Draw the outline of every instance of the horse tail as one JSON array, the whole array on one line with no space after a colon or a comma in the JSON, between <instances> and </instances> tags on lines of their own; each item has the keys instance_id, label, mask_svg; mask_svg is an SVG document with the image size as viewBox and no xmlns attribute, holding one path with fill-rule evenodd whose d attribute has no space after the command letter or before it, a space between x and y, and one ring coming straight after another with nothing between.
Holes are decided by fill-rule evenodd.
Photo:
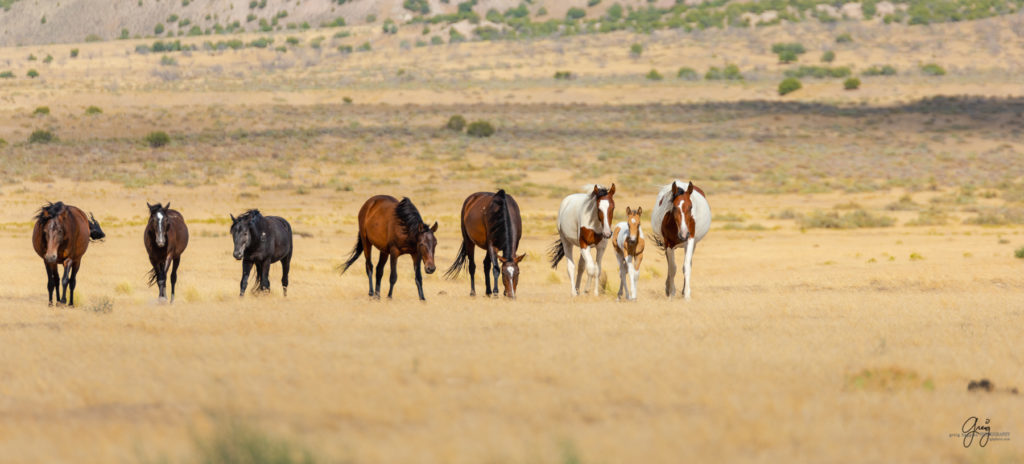
<instances>
[{"instance_id":1,"label":"horse tail","mask_svg":"<svg viewBox=\"0 0 1024 464\"><path fill-rule=\"evenodd\" d=\"M101 240L105 238L105 234L91 212L90 211L89 217L90 240L94 241Z\"/></svg>"},{"instance_id":2,"label":"horse tail","mask_svg":"<svg viewBox=\"0 0 1024 464\"><path fill-rule=\"evenodd\" d=\"M147 273L148 285L151 287L157 283L157 279L156 270L152 269Z\"/></svg>"},{"instance_id":3,"label":"horse tail","mask_svg":"<svg viewBox=\"0 0 1024 464\"><path fill-rule=\"evenodd\" d=\"M452 279L458 276L461 270L465 267L468 255L467 246L467 239L464 237L456 259L451 266L446 272L444 276L447 279Z\"/></svg>"},{"instance_id":4,"label":"horse tail","mask_svg":"<svg viewBox=\"0 0 1024 464\"><path fill-rule=\"evenodd\" d=\"M345 273L350 266L356 261L363 252L363 246L361 237L358 237L355 246L354 246L350 255L346 261L341 267L341 273Z\"/></svg>"},{"instance_id":5,"label":"horse tail","mask_svg":"<svg viewBox=\"0 0 1024 464\"><path fill-rule=\"evenodd\" d=\"M565 251L561 241L561 239L557 239L552 245L549 250L549 254L552 266L552 268L556 268L561 259L565 256Z\"/></svg>"}]
</instances>

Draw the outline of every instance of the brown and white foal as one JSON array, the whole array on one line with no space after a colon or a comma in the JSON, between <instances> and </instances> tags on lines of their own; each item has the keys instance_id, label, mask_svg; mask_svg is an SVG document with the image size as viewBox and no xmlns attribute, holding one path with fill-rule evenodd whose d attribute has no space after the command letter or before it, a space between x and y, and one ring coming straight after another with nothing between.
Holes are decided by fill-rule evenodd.
<instances>
[{"instance_id":1,"label":"brown and white foal","mask_svg":"<svg viewBox=\"0 0 1024 464\"><path fill-rule=\"evenodd\" d=\"M642 211L642 206L634 210L628 207L626 208L627 220L616 225L613 231L612 242L619 265L620 283L618 297L622 299L624 291L628 300L637 300L638 270L643 258L645 242L640 224Z\"/></svg>"}]
</instances>

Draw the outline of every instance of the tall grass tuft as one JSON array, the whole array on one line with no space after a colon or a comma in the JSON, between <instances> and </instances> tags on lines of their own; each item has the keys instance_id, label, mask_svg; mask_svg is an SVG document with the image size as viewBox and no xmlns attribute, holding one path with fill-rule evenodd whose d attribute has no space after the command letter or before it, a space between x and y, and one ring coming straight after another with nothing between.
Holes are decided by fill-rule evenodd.
<instances>
[{"instance_id":1,"label":"tall grass tuft","mask_svg":"<svg viewBox=\"0 0 1024 464\"><path fill-rule=\"evenodd\" d=\"M258 430L235 421L225 421L219 425L210 436L196 441L197 455L196 461L203 464L291 464L296 463L313 464L315 461L310 452L284 439L272 437Z\"/></svg>"}]
</instances>

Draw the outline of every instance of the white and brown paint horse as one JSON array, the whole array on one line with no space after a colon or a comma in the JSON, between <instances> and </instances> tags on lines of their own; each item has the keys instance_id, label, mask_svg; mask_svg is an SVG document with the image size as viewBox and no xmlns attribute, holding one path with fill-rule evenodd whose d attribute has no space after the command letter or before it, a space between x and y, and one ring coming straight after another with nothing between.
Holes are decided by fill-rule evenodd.
<instances>
[{"instance_id":1,"label":"white and brown paint horse","mask_svg":"<svg viewBox=\"0 0 1024 464\"><path fill-rule=\"evenodd\" d=\"M658 245L664 248L668 265L668 273L666 283L666 294L669 298L675 294L674 276L676 271L675 256L675 247L685 246L685 255L683 264L684 278L683 297L689 299L691 295L691 280L692 260L696 245L708 232L711 222L711 213L709 204L703 191L692 183L678 180L660 189L651 217L652 233Z\"/></svg>"},{"instance_id":2,"label":"white and brown paint horse","mask_svg":"<svg viewBox=\"0 0 1024 464\"><path fill-rule=\"evenodd\" d=\"M612 234L611 222L614 212L614 202L615 184L608 189L596 184L583 187L585 193L570 194L561 202L557 222L559 238L553 245L550 251L552 268L557 267L558 262L565 256L573 297L579 294L583 271L586 270L588 278L584 293L592 286L594 295L598 294L602 256ZM581 247L581 256L586 266L577 267L572 255L574 247ZM596 260L590 253L590 248L596 248Z\"/></svg>"},{"instance_id":3,"label":"white and brown paint horse","mask_svg":"<svg viewBox=\"0 0 1024 464\"><path fill-rule=\"evenodd\" d=\"M617 298L622 298L625 292L627 300L637 300L638 270L643 258L643 254L645 246L645 239L640 225L642 210L642 206L634 210L627 206L626 212L627 220L616 225L613 231L612 243L619 265L620 285Z\"/></svg>"}]
</instances>

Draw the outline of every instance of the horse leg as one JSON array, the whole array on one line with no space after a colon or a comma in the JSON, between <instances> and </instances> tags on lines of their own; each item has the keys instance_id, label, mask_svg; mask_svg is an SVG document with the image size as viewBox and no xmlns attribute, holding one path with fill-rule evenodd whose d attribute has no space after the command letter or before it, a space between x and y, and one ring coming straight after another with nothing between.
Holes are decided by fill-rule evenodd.
<instances>
[{"instance_id":1,"label":"horse leg","mask_svg":"<svg viewBox=\"0 0 1024 464\"><path fill-rule=\"evenodd\" d=\"M180 262L180 256L173 260L172 264L171 277L171 291L170 302L173 303L175 296L175 290L177 278L177 272Z\"/></svg>"},{"instance_id":2,"label":"horse leg","mask_svg":"<svg viewBox=\"0 0 1024 464\"><path fill-rule=\"evenodd\" d=\"M580 287L582 280L582 275L584 270L587 272L587 278L586 285L583 286L582 291L585 294L588 289L591 288L594 278L594 274L596 271L596 264L594 263L594 259L590 252L590 247L581 247L581 260L584 261L584 266L577 271L578 278L577 283L577 287ZM596 283L595 288L596 291Z\"/></svg>"},{"instance_id":3,"label":"horse leg","mask_svg":"<svg viewBox=\"0 0 1024 464\"><path fill-rule=\"evenodd\" d=\"M596 266L594 280L594 290L593 294L596 295L600 294L601 290L603 289L600 282L602 268L603 256L608 244L608 240L603 240L596 245L596 256L595 260Z\"/></svg>"},{"instance_id":4,"label":"horse leg","mask_svg":"<svg viewBox=\"0 0 1024 464\"><path fill-rule=\"evenodd\" d=\"M167 275L171 262L170 258L168 257L163 264L157 264L154 269L156 273L159 292L159 301L166 301L166 281Z\"/></svg>"},{"instance_id":5,"label":"horse leg","mask_svg":"<svg viewBox=\"0 0 1024 464\"><path fill-rule=\"evenodd\" d=\"M283 289L283 294L285 297L287 296L288 278L290 267L290 260L293 255L289 254L282 259L282 269L283 275L281 280Z\"/></svg>"},{"instance_id":6,"label":"horse leg","mask_svg":"<svg viewBox=\"0 0 1024 464\"><path fill-rule=\"evenodd\" d=\"M485 251L485 256L483 261L485 282L486 296L490 296L492 292L491 287L491 268L492 264L491 257L489 251Z\"/></svg>"},{"instance_id":7,"label":"horse leg","mask_svg":"<svg viewBox=\"0 0 1024 464\"><path fill-rule=\"evenodd\" d=\"M621 254L617 248L616 251L616 258L618 263L620 280L620 286L617 295L618 299L622 299L622 298L626 285L625 281L627 272L626 269L626 259L629 258L624 258L622 252ZM629 296L627 293L627 299Z\"/></svg>"},{"instance_id":8,"label":"horse leg","mask_svg":"<svg viewBox=\"0 0 1024 464\"><path fill-rule=\"evenodd\" d=\"M240 297L244 297L245 292L248 285L248 281L249 275L254 263L250 260L243 260L242 267L242 275L240 283Z\"/></svg>"},{"instance_id":9,"label":"horse leg","mask_svg":"<svg viewBox=\"0 0 1024 464\"><path fill-rule=\"evenodd\" d=\"M52 307L54 303L53 294L55 289L57 289L57 298L60 299L59 279L55 263L53 265L43 262L46 270L48 283L47 282L48 294L48 305Z\"/></svg>"},{"instance_id":10,"label":"horse leg","mask_svg":"<svg viewBox=\"0 0 1024 464\"><path fill-rule=\"evenodd\" d=\"M366 273L369 283L369 296L374 297L374 288L372 256L371 257L373 248L369 241L361 238L365 259L365 267Z\"/></svg>"},{"instance_id":11,"label":"horse leg","mask_svg":"<svg viewBox=\"0 0 1024 464\"><path fill-rule=\"evenodd\" d=\"M636 268L636 256L629 256L627 260L629 278L629 282L631 285L631 294L629 299L634 301L637 299L638 289L638 272Z\"/></svg>"},{"instance_id":12,"label":"horse leg","mask_svg":"<svg viewBox=\"0 0 1024 464\"><path fill-rule=\"evenodd\" d=\"M63 290L63 294L59 301L63 304L67 304L68 296L68 288L70 281L70 273L72 266L72 261L70 257L63 262L64 269L63 276L61 283Z\"/></svg>"},{"instance_id":13,"label":"horse leg","mask_svg":"<svg viewBox=\"0 0 1024 464\"><path fill-rule=\"evenodd\" d=\"M384 267L388 258L387 250L381 249L379 260L377 265L375 274L376 276L376 283L374 295L378 300L380 297L380 291L382 279L384 271Z\"/></svg>"},{"instance_id":14,"label":"horse leg","mask_svg":"<svg viewBox=\"0 0 1024 464\"><path fill-rule=\"evenodd\" d=\"M576 264L573 258L573 246L565 240L563 238L562 243L563 251L567 266L567 272L570 280L571 296L578 296L578 285L577 283L578 279L576 273Z\"/></svg>"},{"instance_id":15,"label":"horse leg","mask_svg":"<svg viewBox=\"0 0 1024 464\"><path fill-rule=\"evenodd\" d=\"M683 293L684 299L689 300L691 295L691 288L690 279L692 267L692 259L695 249L695 240L691 236L687 241L686 248L686 252L683 265L684 271L684 282Z\"/></svg>"},{"instance_id":16,"label":"horse leg","mask_svg":"<svg viewBox=\"0 0 1024 464\"><path fill-rule=\"evenodd\" d=\"M500 276L501 269L500 260L497 259L497 250L492 246L490 246L488 252L491 255L493 288L490 296L499 297L499 290L498 283L501 281Z\"/></svg>"},{"instance_id":17,"label":"horse leg","mask_svg":"<svg viewBox=\"0 0 1024 464\"><path fill-rule=\"evenodd\" d=\"M417 286L419 297L421 301L425 301L422 285L421 260L419 256L413 256L414 263L415 275L415 279Z\"/></svg>"},{"instance_id":18,"label":"horse leg","mask_svg":"<svg viewBox=\"0 0 1024 464\"><path fill-rule=\"evenodd\" d=\"M74 306L74 292L76 287L77 281L77 274L79 270L80 266L80 261L74 261L72 265L72 269L69 282L70 296L68 296L69 306Z\"/></svg>"},{"instance_id":19,"label":"horse leg","mask_svg":"<svg viewBox=\"0 0 1024 464\"><path fill-rule=\"evenodd\" d=\"M472 242L467 239L464 239L464 246L466 250L468 262L468 268L471 281L471 291L470 296L475 296L475 272L476 268L475 259L475 246Z\"/></svg>"},{"instance_id":20,"label":"horse leg","mask_svg":"<svg viewBox=\"0 0 1024 464\"><path fill-rule=\"evenodd\" d=\"M676 271L675 257L674 248L666 246L665 250L667 265L667 275L665 287L666 296L670 298L674 296L675 293L674 278Z\"/></svg>"},{"instance_id":21,"label":"horse leg","mask_svg":"<svg viewBox=\"0 0 1024 464\"><path fill-rule=\"evenodd\" d=\"M266 259L263 263L260 270L260 289L264 292L269 292L270 290L269 272L271 265L270 259Z\"/></svg>"},{"instance_id":22,"label":"horse leg","mask_svg":"<svg viewBox=\"0 0 1024 464\"><path fill-rule=\"evenodd\" d=\"M389 288L388 299L392 298L393 289L395 284L397 281L397 271L396 264L399 251L395 250L390 253L390 265Z\"/></svg>"}]
</instances>

